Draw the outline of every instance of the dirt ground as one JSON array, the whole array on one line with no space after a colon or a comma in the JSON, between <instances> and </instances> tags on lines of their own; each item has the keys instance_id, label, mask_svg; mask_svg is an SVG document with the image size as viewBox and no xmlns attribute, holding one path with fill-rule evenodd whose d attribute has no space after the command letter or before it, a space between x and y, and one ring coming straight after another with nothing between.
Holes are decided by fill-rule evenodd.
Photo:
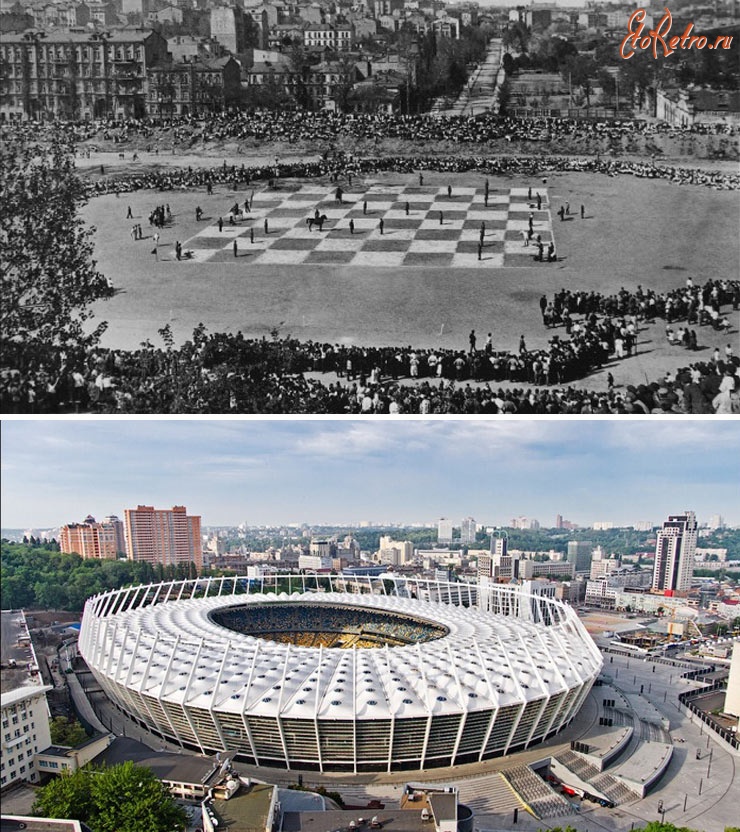
<instances>
[{"instance_id":1,"label":"dirt ground","mask_svg":"<svg viewBox=\"0 0 740 832\"><path fill-rule=\"evenodd\" d=\"M276 330L281 336L359 345L413 345L419 347L466 348L468 331L475 328L481 342L491 330L496 350L515 350L523 333L529 349L543 347L556 333L564 338L564 329L548 330L541 323L538 298L562 288L613 293L624 287L666 291L683 285L690 275L696 283L711 278L737 278L740 264L740 242L737 235L738 193L625 176L613 178L598 174L558 173L549 176L547 185L553 209L568 200L573 207L585 204L586 220L576 216L562 223L554 215L553 228L561 263L504 269L367 268L334 266L249 266L242 262L199 264L175 261L173 249L175 240L185 241L204 226L195 223L196 204L210 217L224 214L238 195L219 186L210 198L204 191L158 193L146 191L92 199L83 210L84 221L95 226L95 256L102 271L119 291L113 299L97 305L96 318L110 322L102 343L108 347L135 348L144 340L161 343L157 330L169 323L178 343L187 339L200 321L211 331L241 332L257 338ZM714 346L724 346L728 339L704 327L698 329L698 354L668 344L661 323L640 330L638 355L603 369L581 385L604 390L609 369L618 384L640 383L710 355ZM151 233L145 218L153 206L169 201L174 224L161 232L159 262L152 256L151 239L133 242L129 233L133 221L143 222L145 234ZM425 184L482 185L480 174L425 174ZM539 183L508 177L491 177L491 187L535 186ZM389 173L366 179L365 184L407 182L411 176ZM738 343L738 315L733 312L731 340ZM125 220L129 204L136 220Z\"/></svg>"}]
</instances>

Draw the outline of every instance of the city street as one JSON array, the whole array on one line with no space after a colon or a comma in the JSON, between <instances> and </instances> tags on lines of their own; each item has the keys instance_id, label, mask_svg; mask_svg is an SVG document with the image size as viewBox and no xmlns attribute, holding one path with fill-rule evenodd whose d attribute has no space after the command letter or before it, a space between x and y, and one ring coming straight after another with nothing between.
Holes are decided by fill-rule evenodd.
<instances>
[{"instance_id":1,"label":"city street","mask_svg":"<svg viewBox=\"0 0 740 832\"><path fill-rule=\"evenodd\" d=\"M501 64L503 50L502 39L494 38L489 42L487 55L469 79L467 84L462 90L455 104L447 110L439 111L443 115L458 115L471 116L491 110L497 112L497 101L498 87L503 80L504 73Z\"/></svg>"}]
</instances>

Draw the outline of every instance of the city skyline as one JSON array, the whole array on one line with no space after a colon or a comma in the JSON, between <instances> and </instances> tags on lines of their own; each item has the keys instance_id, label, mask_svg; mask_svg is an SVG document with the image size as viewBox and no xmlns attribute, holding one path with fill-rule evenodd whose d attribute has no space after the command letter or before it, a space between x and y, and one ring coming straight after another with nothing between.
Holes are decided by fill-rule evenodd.
<instances>
[{"instance_id":1,"label":"city skyline","mask_svg":"<svg viewBox=\"0 0 740 832\"><path fill-rule=\"evenodd\" d=\"M486 525L504 525L523 512L552 527L558 513L583 526L605 518L621 526L648 519L657 525L668 515L692 509L701 523L720 513L730 526L739 524L740 431L736 423L676 420L671 422L518 420L492 422L449 420L372 422L319 420L179 421L5 421L2 430L2 513L4 528L54 527L93 515L99 518L139 504L183 505L203 517L203 525L284 525L294 523L355 525L367 519L380 523L436 523L435 517L450 517L457 527L467 515Z\"/></svg>"}]
</instances>

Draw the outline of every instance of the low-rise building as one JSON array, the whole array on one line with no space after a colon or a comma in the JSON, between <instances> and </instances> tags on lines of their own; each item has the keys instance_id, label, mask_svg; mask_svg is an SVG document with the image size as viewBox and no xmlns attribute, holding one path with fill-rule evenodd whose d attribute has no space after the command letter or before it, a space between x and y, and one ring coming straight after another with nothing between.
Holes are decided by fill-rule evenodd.
<instances>
[{"instance_id":1,"label":"low-rise building","mask_svg":"<svg viewBox=\"0 0 740 832\"><path fill-rule=\"evenodd\" d=\"M39 752L36 756L36 766L40 774L60 774L64 772L71 773L85 766L106 749L115 738L113 734L98 734L77 746L71 747L51 745Z\"/></svg>"},{"instance_id":2,"label":"low-rise building","mask_svg":"<svg viewBox=\"0 0 740 832\"><path fill-rule=\"evenodd\" d=\"M716 90L692 87L686 89L670 88L658 89L656 93L656 117L677 127L687 127L697 124L725 124L740 125L740 90Z\"/></svg>"}]
</instances>

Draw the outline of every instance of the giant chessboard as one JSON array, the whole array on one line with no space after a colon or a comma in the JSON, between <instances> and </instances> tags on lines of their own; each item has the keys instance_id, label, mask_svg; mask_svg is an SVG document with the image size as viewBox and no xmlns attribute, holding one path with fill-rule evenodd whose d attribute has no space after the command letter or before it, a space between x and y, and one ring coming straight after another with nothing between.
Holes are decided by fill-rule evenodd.
<instances>
[{"instance_id":1,"label":"giant chessboard","mask_svg":"<svg viewBox=\"0 0 740 832\"><path fill-rule=\"evenodd\" d=\"M450 196L446 187L401 185L363 185L357 182L342 194L341 204L335 199L335 187L281 183L277 189L254 192L250 211L229 225L228 216L233 204L224 207L223 228L219 233L217 217L212 217L209 225L182 245L184 249L192 252L192 263L234 262L233 243L236 238L239 264L343 265L381 267L495 268L540 265L534 259L538 246L523 244L532 211L534 238L540 235L545 247L554 238L547 190L538 189L542 209L537 210L537 190L528 200L528 188L490 188L487 207L484 188L454 187ZM317 211L327 217L322 230L309 230L305 220ZM246 192L234 193L234 200L243 208ZM484 236L481 259L477 257L482 223ZM354 221L354 233L350 232L349 221ZM250 229L255 241L250 242Z\"/></svg>"}]
</instances>

